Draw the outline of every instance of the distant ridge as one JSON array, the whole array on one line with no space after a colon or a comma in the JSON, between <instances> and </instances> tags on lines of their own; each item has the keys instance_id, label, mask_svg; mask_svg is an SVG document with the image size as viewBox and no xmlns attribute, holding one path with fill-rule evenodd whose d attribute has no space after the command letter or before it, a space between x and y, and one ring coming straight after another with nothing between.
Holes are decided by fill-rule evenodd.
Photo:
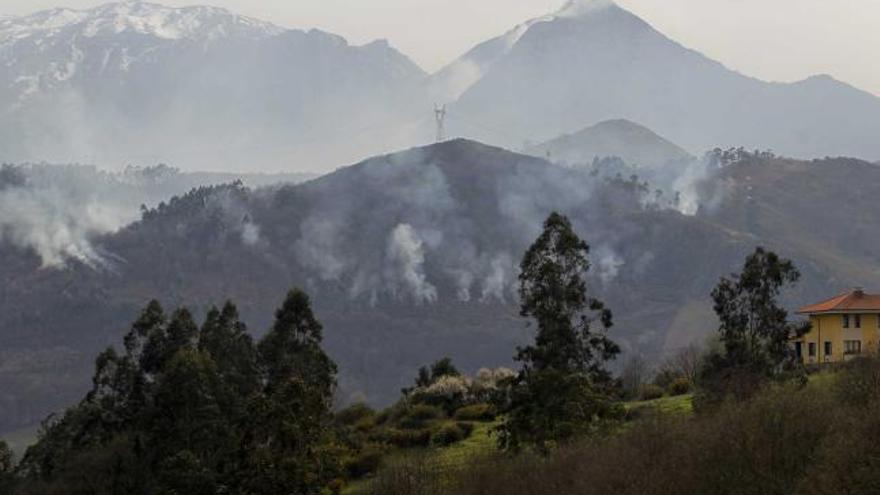
<instances>
[{"instance_id":1,"label":"distant ridge","mask_svg":"<svg viewBox=\"0 0 880 495\"><path fill-rule=\"evenodd\" d=\"M690 160L695 158L684 149L658 135L649 129L636 123L623 119L617 119L602 122L574 133L565 135L527 149L528 154L570 164L590 164L594 158L619 157L628 164L638 166L657 167L670 163Z\"/></svg>"}]
</instances>

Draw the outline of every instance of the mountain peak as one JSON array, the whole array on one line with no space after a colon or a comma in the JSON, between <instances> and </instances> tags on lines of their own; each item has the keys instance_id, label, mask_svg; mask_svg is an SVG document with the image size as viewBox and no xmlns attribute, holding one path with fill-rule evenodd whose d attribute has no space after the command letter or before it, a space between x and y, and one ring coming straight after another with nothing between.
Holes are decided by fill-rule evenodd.
<instances>
[{"instance_id":1,"label":"mountain peak","mask_svg":"<svg viewBox=\"0 0 880 495\"><path fill-rule=\"evenodd\" d=\"M590 14L594 12L617 6L614 0L569 0L555 15L555 17L579 17Z\"/></svg>"},{"instance_id":2,"label":"mountain peak","mask_svg":"<svg viewBox=\"0 0 880 495\"><path fill-rule=\"evenodd\" d=\"M154 36L163 39L208 40L231 35L262 37L280 33L283 29L269 23L234 14L222 8L202 6L175 8L147 2L131 0L106 4L84 10L61 8L42 11L30 15L0 20L0 41L11 41L40 36L52 36L62 32L74 31L85 37L92 37L130 32Z\"/></svg>"}]
</instances>

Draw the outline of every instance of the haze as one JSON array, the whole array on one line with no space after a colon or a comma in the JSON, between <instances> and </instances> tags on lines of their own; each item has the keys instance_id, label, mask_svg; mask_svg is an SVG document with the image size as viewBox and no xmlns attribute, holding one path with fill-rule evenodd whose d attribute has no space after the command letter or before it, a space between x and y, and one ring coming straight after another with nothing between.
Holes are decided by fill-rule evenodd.
<instances>
[{"instance_id":1,"label":"haze","mask_svg":"<svg viewBox=\"0 0 880 495\"><path fill-rule=\"evenodd\" d=\"M671 37L741 72L771 81L796 81L814 74L829 74L875 94L880 94L880 68L870 47L880 46L880 2L872 0L714 0L619 0L619 4L637 14ZM545 14L562 5L564 0L300 0L293 2L278 0L259 1L243 0L168 0L160 3L178 6L202 3L225 7L233 11L293 28L318 28L345 36L353 43L362 43L385 37L429 72L436 70L472 46L529 18ZM55 0L1 0L0 14L19 15L57 6ZM66 0L71 8L86 8L107 2L103 0Z\"/></svg>"}]
</instances>

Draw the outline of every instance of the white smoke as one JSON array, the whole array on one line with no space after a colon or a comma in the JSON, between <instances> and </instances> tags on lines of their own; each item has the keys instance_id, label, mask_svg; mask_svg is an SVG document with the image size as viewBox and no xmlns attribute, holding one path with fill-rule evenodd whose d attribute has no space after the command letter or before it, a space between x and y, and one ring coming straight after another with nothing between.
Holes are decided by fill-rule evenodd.
<instances>
[{"instance_id":1,"label":"white smoke","mask_svg":"<svg viewBox=\"0 0 880 495\"><path fill-rule=\"evenodd\" d=\"M608 246L602 245L592 251L592 256L599 278L603 284L607 284L613 281L618 275L620 269L626 262Z\"/></svg>"},{"instance_id":2,"label":"white smoke","mask_svg":"<svg viewBox=\"0 0 880 495\"><path fill-rule=\"evenodd\" d=\"M72 165L41 165L0 166L0 242L7 242L24 249L31 249L38 254L44 268L63 268L69 261L77 261L96 268L105 267L112 256L101 251L94 243L98 237L115 232L139 219L141 205L153 206L198 186L230 182L239 177L220 174L182 174L170 167L130 168L118 173L106 172L90 166ZM220 212L228 230L239 235L244 245L255 246L261 242L260 229L252 220L247 208L239 198L221 194L213 197L206 206ZM281 176L247 177L248 182L267 184L286 179Z\"/></svg>"},{"instance_id":3,"label":"white smoke","mask_svg":"<svg viewBox=\"0 0 880 495\"><path fill-rule=\"evenodd\" d=\"M336 247L343 243L342 234L339 230L340 224L332 219L324 219L317 217L310 217L300 225L302 236L294 245L300 263L317 270L321 279L325 281L338 281L348 267L345 257L335 252Z\"/></svg>"},{"instance_id":4,"label":"white smoke","mask_svg":"<svg viewBox=\"0 0 880 495\"><path fill-rule=\"evenodd\" d=\"M138 204L125 206L119 194L113 195L108 189L113 179L95 170L71 167L54 169L44 174L33 168L15 168L6 166L0 179L0 241L10 242L19 247L32 249L39 255L43 267L62 267L68 260L75 260L94 267L104 265L105 259L92 244L92 239L103 234L113 232L138 218Z\"/></svg>"},{"instance_id":5,"label":"white smoke","mask_svg":"<svg viewBox=\"0 0 880 495\"><path fill-rule=\"evenodd\" d=\"M260 241L260 227L251 221L249 220L243 224L242 229L241 236L242 240L245 244L249 246L253 246L257 245Z\"/></svg>"},{"instance_id":6,"label":"white smoke","mask_svg":"<svg viewBox=\"0 0 880 495\"><path fill-rule=\"evenodd\" d=\"M484 280L482 290L481 301L485 302L493 300L503 303L507 301L506 293L513 287L513 281L516 277L512 258L507 253L502 253L493 258L490 264L489 273Z\"/></svg>"},{"instance_id":7,"label":"white smoke","mask_svg":"<svg viewBox=\"0 0 880 495\"><path fill-rule=\"evenodd\" d=\"M423 241L411 225L403 223L397 225L389 236L386 256L388 263L386 271L392 290L399 298L404 291L410 294L417 303L434 303L437 299L437 288L428 282L424 269L425 256L423 246Z\"/></svg>"}]
</instances>

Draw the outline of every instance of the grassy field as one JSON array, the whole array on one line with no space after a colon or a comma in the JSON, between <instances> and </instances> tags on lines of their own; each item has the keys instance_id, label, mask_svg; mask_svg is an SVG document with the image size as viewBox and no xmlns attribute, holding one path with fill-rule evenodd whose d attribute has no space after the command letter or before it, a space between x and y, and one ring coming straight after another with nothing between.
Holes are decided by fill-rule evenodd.
<instances>
[{"instance_id":1,"label":"grassy field","mask_svg":"<svg viewBox=\"0 0 880 495\"><path fill-rule=\"evenodd\" d=\"M625 406L628 413L637 415L643 412L657 412L671 414L691 414L693 411L693 394L685 394L677 396L666 397L645 401L640 401L628 402Z\"/></svg>"},{"instance_id":2,"label":"grassy field","mask_svg":"<svg viewBox=\"0 0 880 495\"><path fill-rule=\"evenodd\" d=\"M385 461L388 464L403 462L416 456L422 456L432 464L453 472L457 469L476 459L489 456L496 452L496 438L491 434L491 430L498 425L498 421L490 423L475 423L475 427L471 435L465 440L444 448L419 449L409 449L396 452L388 456ZM630 420L623 426L624 430L635 421L650 414L691 414L693 410L693 398L692 393L673 397L664 397L652 400L628 402L625 406ZM352 483L342 493L346 495L356 495L367 493L369 487L370 479L365 479Z\"/></svg>"}]
</instances>

